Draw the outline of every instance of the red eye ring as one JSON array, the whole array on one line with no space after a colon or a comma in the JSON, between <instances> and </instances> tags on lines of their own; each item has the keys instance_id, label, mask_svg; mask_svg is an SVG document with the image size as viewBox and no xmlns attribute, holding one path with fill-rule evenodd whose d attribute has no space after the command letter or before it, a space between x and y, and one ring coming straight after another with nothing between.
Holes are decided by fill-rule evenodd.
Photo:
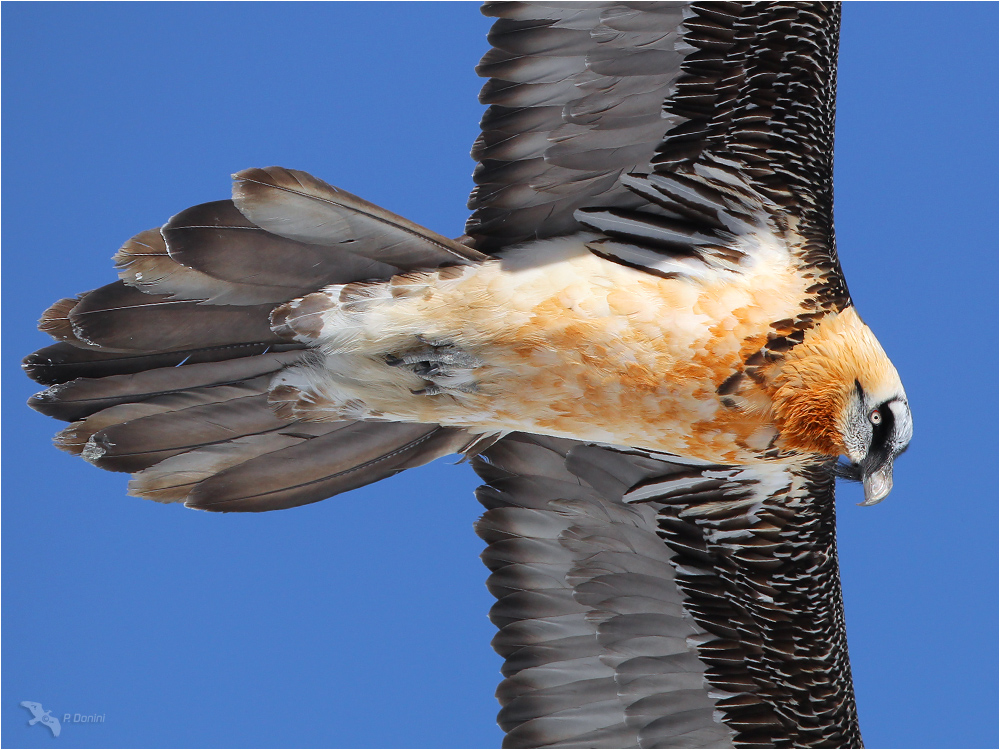
<instances>
[{"instance_id":1,"label":"red eye ring","mask_svg":"<svg viewBox=\"0 0 1000 750\"><path fill-rule=\"evenodd\" d=\"M870 413L869 418L873 425L877 425L881 423L882 419L881 414L877 408Z\"/></svg>"}]
</instances>

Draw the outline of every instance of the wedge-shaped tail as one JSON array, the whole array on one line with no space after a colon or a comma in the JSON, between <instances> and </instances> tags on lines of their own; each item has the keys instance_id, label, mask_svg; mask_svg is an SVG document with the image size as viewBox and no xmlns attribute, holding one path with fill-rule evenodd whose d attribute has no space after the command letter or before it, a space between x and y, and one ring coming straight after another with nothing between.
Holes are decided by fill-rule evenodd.
<instances>
[{"instance_id":1,"label":"wedge-shaped tail","mask_svg":"<svg viewBox=\"0 0 1000 750\"><path fill-rule=\"evenodd\" d=\"M315 423L281 417L267 401L273 378L308 355L307 347L272 329L269 318L274 306L331 285L388 278L409 271L478 262L486 256L301 172L274 167L248 170L235 176L234 199L204 204L182 211L160 228L142 232L125 243L115 256L120 280L74 298L61 299L44 313L39 326L60 342L27 356L23 366L31 378L50 387L28 401L37 411L72 423L56 436L57 446L107 470L133 473L130 494L215 511L262 511L312 503L469 447L478 439L464 430L430 425L338 421Z\"/></svg>"}]
</instances>

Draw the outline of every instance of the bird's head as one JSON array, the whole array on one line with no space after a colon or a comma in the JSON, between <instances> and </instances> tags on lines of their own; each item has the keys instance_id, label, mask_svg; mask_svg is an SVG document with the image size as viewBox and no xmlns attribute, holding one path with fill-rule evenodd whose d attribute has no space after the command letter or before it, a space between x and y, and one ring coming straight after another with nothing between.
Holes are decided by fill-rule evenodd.
<instances>
[{"instance_id":1,"label":"bird's head","mask_svg":"<svg viewBox=\"0 0 1000 750\"><path fill-rule=\"evenodd\" d=\"M872 332L860 319L852 306L843 311L826 317L806 334L802 343L792 348L778 365L770 381L773 388L772 401L779 428L782 447L799 451L846 457L847 463L838 464L837 475L863 482L865 496L864 505L874 505L886 497L892 486L893 461L908 447L912 434L912 418L906 395L897 372Z\"/></svg>"}]
</instances>

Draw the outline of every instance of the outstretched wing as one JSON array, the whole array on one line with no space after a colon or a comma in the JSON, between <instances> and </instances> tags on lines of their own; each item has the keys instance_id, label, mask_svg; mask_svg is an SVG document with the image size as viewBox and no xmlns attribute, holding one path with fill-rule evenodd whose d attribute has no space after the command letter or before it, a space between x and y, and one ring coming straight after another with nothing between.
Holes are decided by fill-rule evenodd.
<instances>
[{"instance_id":1,"label":"outstretched wing","mask_svg":"<svg viewBox=\"0 0 1000 750\"><path fill-rule=\"evenodd\" d=\"M36 719L45 714L44 710L40 703L29 701L22 701L20 705L28 709Z\"/></svg>"},{"instance_id":2,"label":"outstretched wing","mask_svg":"<svg viewBox=\"0 0 1000 750\"><path fill-rule=\"evenodd\" d=\"M687 13L687 3L646 3L643 11L612 3L510 3L485 3L483 13L498 18L487 37L493 46L476 70L489 78L479 98L488 107L472 155L478 162L469 208L474 210L466 229L479 249L492 252L525 240L568 234L581 228L572 215L582 205L633 207L645 203L618 184L621 176L637 169L645 171L668 128L682 120L661 110L674 87L683 61L680 24Z\"/></svg>"},{"instance_id":3,"label":"outstretched wing","mask_svg":"<svg viewBox=\"0 0 1000 750\"><path fill-rule=\"evenodd\" d=\"M817 309L840 309L850 302L836 255L832 221L832 166L839 12L837 3L487 3L485 13L499 17L489 36L494 47L483 59L478 71L489 78L480 98L488 107L472 154L478 161L467 232L481 250L495 253L522 241L592 230L609 237L592 249L607 258L663 274L664 259L692 256L728 270L738 270L755 245L739 239L759 231L782 238L800 270L816 278L812 293Z\"/></svg>"},{"instance_id":4,"label":"outstretched wing","mask_svg":"<svg viewBox=\"0 0 1000 750\"><path fill-rule=\"evenodd\" d=\"M846 644L835 542L832 466L750 468L718 466L585 445L571 441L515 434L490 447L473 465L487 483L478 494L487 510L476 529L489 546L482 557L492 572L488 585L498 600L490 614L499 631L493 646L506 660L498 692L507 747L598 747L861 746Z\"/></svg>"}]
</instances>

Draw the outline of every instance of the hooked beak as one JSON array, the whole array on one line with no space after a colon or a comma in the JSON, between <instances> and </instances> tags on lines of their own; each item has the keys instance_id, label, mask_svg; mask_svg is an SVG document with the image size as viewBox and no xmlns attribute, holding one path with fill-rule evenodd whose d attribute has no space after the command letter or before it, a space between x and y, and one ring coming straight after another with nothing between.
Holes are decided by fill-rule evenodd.
<instances>
[{"instance_id":1,"label":"hooked beak","mask_svg":"<svg viewBox=\"0 0 1000 750\"><path fill-rule=\"evenodd\" d=\"M866 500L859 506L871 506L877 504L887 497L892 488L892 475L893 465L891 459L879 468L869 474L864 475L862 481Z\"/></svg>"}]
</instances>

